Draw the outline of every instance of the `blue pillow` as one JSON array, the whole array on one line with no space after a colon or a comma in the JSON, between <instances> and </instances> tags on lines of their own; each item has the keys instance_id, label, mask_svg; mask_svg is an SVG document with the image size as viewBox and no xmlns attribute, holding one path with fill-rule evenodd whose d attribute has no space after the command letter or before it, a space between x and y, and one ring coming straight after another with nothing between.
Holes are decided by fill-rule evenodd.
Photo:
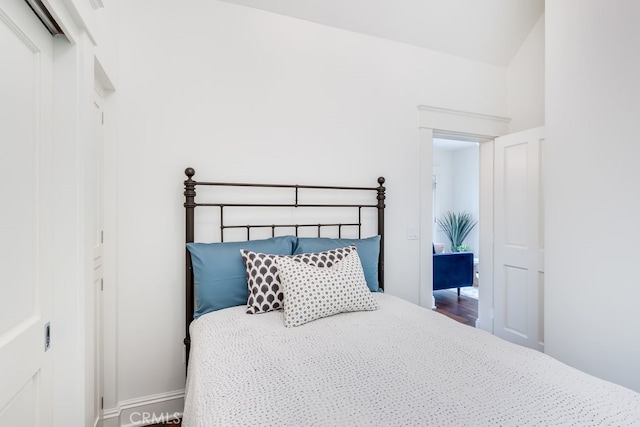
<instances>
[{"instance_id":1,"label":"blue pillow","mask_svg":"<svg viewBox=\"0 0 640 427\"><path fill-rule=\"evenodd\" d=\"M367 284L370 290L374 292L379 291L378 272L378 264L380 249L380 236L378 235L369 238L361 239L316 238L309 238L299 237L295 246L293 254L295 255L305 253L320 252L352 245L356 246L361 262Z\"/></svg>"},{"instance_id":2,"label":"blue pillow","mask_svg":"<svg viewBox=\"0 0 640 427\"><path fill-rule=\"evenodd\" d=\"M194 278L196 301L196 309L194 313L194 319L206 313L234 306L247 305L248 289L245 266L242 260L240 250L245 249L256 252L283 255L292 255L296 240L296 236L281 236L267 239L236 242L206 243L187 243L186 245L191 255Z\"/></svg>"}]
</instances>

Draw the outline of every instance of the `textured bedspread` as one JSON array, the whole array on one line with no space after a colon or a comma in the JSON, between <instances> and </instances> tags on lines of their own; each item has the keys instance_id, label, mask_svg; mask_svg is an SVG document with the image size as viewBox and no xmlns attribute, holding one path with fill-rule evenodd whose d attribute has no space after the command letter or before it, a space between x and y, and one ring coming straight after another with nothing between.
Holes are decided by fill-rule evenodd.
<instances>
[{"instance_id":1,"label":"textured bedspread","mask_svg":"<svg viewBox=\"0 0 640 427\"><path fill-rule=\"evenodd\" d=\"M428 426L640 426L640 394L583 373L538 352L508 343L485 332L458 323L442 315L388 295L376 294L381 308L371 312L345 313L311 322L296 328L285 328L281 311L247 316L244 307L234 307L202 316L191 324L192 345L187 383L183 427L252 426Z\"/></svg>"}]
</instances>

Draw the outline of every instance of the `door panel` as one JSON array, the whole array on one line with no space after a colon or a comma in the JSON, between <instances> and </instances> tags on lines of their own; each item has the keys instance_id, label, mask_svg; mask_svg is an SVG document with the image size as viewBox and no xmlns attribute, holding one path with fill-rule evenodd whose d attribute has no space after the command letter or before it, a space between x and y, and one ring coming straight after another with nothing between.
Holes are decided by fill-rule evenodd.
<instances>
[{"instance_id":1,"label":"door panel","mask_svg":"<svg viewBox=\"0 0 640 427\"><path fill-rule=\"evenodd\" d=\"M526 288L527 270L511 266L504 266L503 276L505 281L504 285L505 301L505 305L504 328L514 334L526 337L527 331L527 322L525 314L520 308L527 305L527 295Z\"/></svg>"},{"instance_id":2,"label":"door panel","mask_svg":"<svg viewBox=\"0 0 640 427\"><path fill-rule=\"evenodd\" d=\"M525 142L511 145L504 144L503 153L503 161L496 164L503 167L503 172L502 176L505 196L503 200L504 208L505 242L511 247L526 248L528 242L527 235L527 201L530 197L527 192L527 166L528 144Z\"/></svg>"},{"instance_id":3,"label":"door panel","mask_svg":"<svg viewBox=\"0 0 640 427\"><path fill-rule=\"evenodd\" d=\"M37 374L27 382L18 392L0 416L3 425L12 426L33 426L37 425L37 420L36 416L37 412L34 402L38 402L39 398L38 393L38 387L39 379Z\"/></svg>"},{"instance_id":4,"label":"door panel","mask_svg":"<svg viewBox=\"0 0 640 427\"><path fill-rule=\"evenodd\" d=\"M52 166L51 127L52 107L52 38L25 2L17 0L7 0L0 5L0 51L3 57L0 72L0 197L5 203L0 214L0 354L0 425L23 426L50 426L52 421L52 349L45 351L45 330L51 315L52 266Z\"/></svg>"},{"instance_id":5,"label":"door panel","mask_svg":"<svg viewBox=\"0 0 640 427\"><path fill-rule=\"evenodd\" d=\"M542 199L542 165L541 148L544 137L544 128L540 127L495 139L495 157L494 254L494 334L513 342L539 350L544 349L542 298L544 290L542 233L543 219L541 203Z\"/></svg>"}]
</instances>

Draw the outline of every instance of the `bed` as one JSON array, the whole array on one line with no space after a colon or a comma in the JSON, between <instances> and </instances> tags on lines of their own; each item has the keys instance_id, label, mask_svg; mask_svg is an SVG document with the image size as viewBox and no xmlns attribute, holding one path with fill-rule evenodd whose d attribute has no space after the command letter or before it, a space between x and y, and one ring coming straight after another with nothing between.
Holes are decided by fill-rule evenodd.
<instances>
[{"instance_id":1,"label":"bed","mask_svg":"<svg viewBox=\"0 0 640 427\"><path fill-rule=\"evenodd\" d=\"M640 426L640 394L620 386L594 377L570 367L542 353L504 341L484 331L461 324L438 313L384 293L384 216L386 193L383 177L375 187L312 186L205 182L194 181L195 170L185 170L186 250L186 326L187 370L183 427L266 425L281 426L425 426L520 426L525 425ZM300 195L304 192L341 193L337 202ZM215 216L215 242L194 230L208 227ZM213 279L202 272L213 264L224 270ZM196 202L196 188L212 198ZM237 194L240 189L251 191L249 202ZM278 195L274 201L266 194L271 190L292 195ZM234 221L230 211L249 210ZM314 302L302 311L305 296ZM333 216L337 211L346 218L340 221ZM273 295L272 283L283 294ZM279 212L273 216L265 212L273 209ZM227 196L217 189L227 188ZM351 192L370 196L350 196ZM220 288L210 295L211 287Z\"/></svg>"}]
</instances>

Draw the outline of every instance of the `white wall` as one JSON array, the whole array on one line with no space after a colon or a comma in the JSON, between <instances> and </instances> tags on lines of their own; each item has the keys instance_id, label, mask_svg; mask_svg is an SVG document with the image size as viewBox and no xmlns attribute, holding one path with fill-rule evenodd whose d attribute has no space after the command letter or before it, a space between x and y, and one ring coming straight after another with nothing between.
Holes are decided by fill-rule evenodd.
<instances>
[{"instance_id":1,"label":"white wall","mask_svg":"<svg viewBox=\"0 0 640 427\"><path fill-rule=\"evenodd\" d=\"M479 148L477 144L474 144L468 148L454 151L454 165L456 165L453 173L455 185L454 198L454 203L456 211L461 212L465 211L470 213L477 221L479 218ZM477 256L479 248L479 225L476 225L467 238L465 242Z\"/></svg>"},{"instance_id":2,"label":"white wall","mask_svg":"<svg viewBox=\"0 0 640 427\"><path fill-rule=\"evenodd\" d=\"M183 171L186 166L195 167L198 179L223 180L346 183L373 185L380 174L387 178L386 277L387 292L417 302L419 297L418 240L407 241L407 227L419 225L419 161L417 105L424 104L501 116L507 115L506 70L430 51L221 2L192 0L178 2L143 0L121 2L119 74L118 209L118 402L184 388L184 367L182 363L184 252L182 192Z\"/></svg>"},{"instance_id":3,"label":"white wall","mask_svg":"<svg viewBox=\"0 0 640 427\"><path fill-rule=\"evenodd\" d=\"M469 142L468 147L454 150L439 147L434 144L433 155L433 172L437 179L435 215L437 219L448 211L456 212L469 211L477 220L479 216L479 149L477 144ZM479 247L478 240L479 226L476 226L465 240L465 244L469 246L471 250L477 254ZM445 243L445 251L451 251L450 243L444 232L442 232L439 225L434 224L434 242ZM452 142L445 140L435 140L444 145Z\"/></svg>"},{"instance_id":4,"label":"white wall","mask_svg":"<svg viewBox=\"0 0 640 427\"><path fill-rule=\"evenodd\" d=\"M545 321L546 351L558 359L595 375L640 391L640 332L637 314L638 268L640 233L640 200L638 194L640 146L637 142L640 131L640 84L640 59L637 54L640 43L640 27L636 24L640 11L640 3L635 0L618 0L614 7L606 0L568 0L559 2L546 2L546 186Z\"/></svg>"},{"instance_id":5,"label":"white wall","mask_svg":"<svg viewBox=\"0 0 640 427\"><path fill-rule=\"evenodd\" d=\"M434 201L434 219L438 218L446 212L455 210L453 198L454 192L453 165L453 152L434 145L433 152L433 173L436 177L436 185ZM450 251L450 243L445 233L440 230L440 226L434 222L433 229L433 239L434 243L445 243L445 251Z\"/></svg>"},{"instance_id":6,"label":"white wall","mask_svg":"<svg viewBox=\"0 0 640 427\"><path fill-rule=\"evenodd\" d=\"M508 112L511 120L509 130L512 133L544 125L545 75L544 68L545 60L545 15L543 14L522 45L512 60L507 70L508 76Z\"/></svg>"}]
</instances>

